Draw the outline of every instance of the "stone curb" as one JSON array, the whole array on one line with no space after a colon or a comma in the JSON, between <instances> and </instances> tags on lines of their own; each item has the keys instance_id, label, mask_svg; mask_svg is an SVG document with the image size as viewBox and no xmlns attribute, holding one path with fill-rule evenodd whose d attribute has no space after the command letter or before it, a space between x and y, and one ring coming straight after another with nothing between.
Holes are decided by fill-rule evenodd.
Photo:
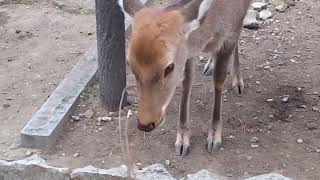
<instances>
[{"instance_id":1,"label":"stone curb","mask_svg":"<svg viewBox=\"0 0 320 180\"><path fill-rule=\"evenodd\" d=\"M69 118L74 107L81 93L88 84L90 83L97 71L97 57L96 59L97 49L95 43L85 54L80 60L79 62L59 85L56 89L38 111L21 131L21 145L25 147L40 148L47 148L54 144L62 128L65 123Z\"/></svg>"},{"instance_id":2,"label":"stone curb","mask_svg":"<svg viewBox=\"0 0 320 180\"><path fill-rule=\"evenodd\" d=\"M112 180L119 180L127 178L127 169L125 165L105 170L106 169L101 169L90 166L85 167L72 170L65 168L60 168L54 167L47 165L46 161L37 155L35 155L30 157L23 160L19 160L10 162L0 160L0 179L30 180L37 180L41 179L50 180L105 180L105 179ZM135 179L140 180L176 180L165 168L162 164L153 164L143 168L140 170L135 169ZM204 169L193 174L190 174L180 180L226 180L231 179L226 177L214 174ZM274 173L265 174L248 178L242 180L292 180L280 174Z\"/></svg>"},{"instance_id":3,"label":"stone curb","mask_svg":"<svg viewBox=\"0 0 320 180\"><path fill-rule=\"evenodd\" d=\"M44 149L42 148L48 148L54 144L61 131L63 126L72 114L75 105L81 93L92 81L98 69L96 41L84 55L77 64L55 90L42 106L25 126L22 130L20 135L21 139L21 145L24 147ZM126 17L125 25L126 31L129 27L131 22L131 18L125 13ZM142 0L142 2L146 3L146 0Z\"/></svg>"}]
</instances>

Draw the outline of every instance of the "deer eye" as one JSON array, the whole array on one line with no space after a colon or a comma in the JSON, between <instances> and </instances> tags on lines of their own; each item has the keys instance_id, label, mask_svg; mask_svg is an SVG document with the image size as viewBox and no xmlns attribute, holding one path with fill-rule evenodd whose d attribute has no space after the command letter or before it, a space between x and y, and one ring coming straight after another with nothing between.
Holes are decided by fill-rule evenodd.
<instances>
[{"instance_id":1,"label":"deer eye","mask_svg":"<svg viewBox=\"0 0 320 180\"><path fill-rule=\"evenodd\" d=\"M174 64L172 63L168 65L165 70L164 77L165 78L171 73L173 72L174 68Z\"/></svg>"}]
</instances>

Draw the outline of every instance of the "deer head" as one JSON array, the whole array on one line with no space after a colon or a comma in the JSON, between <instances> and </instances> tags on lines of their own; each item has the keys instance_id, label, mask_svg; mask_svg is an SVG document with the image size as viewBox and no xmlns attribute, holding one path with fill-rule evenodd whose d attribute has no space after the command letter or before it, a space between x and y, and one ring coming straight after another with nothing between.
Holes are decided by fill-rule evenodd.
<instances>
[{"instance_id":1,"label":"deer head","mask_svg":"<svg viewBox=\"0 0 320 180\"><path fill-rule=\"evenodd\" d=\"M211 5L212 0L183 0L177 4L166 8L158 9L144 8L139 0L123 0L123 7L125 11L133 17L132 26L132 32L128 50L127 61L137 81L138 95L138 128L143 131L151 131L164 122L166 109L173 95L176 88L184 78L184 69L188 54L187 39L189 34L200 26L200 23Z\"/></svg>"}]
</instances>

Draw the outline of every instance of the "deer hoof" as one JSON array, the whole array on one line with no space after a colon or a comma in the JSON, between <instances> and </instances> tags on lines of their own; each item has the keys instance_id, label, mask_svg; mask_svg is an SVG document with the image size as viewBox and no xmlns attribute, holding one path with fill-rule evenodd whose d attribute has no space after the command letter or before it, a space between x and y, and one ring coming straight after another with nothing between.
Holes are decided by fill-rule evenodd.
<instances>
[{"instance_id":1,"label":"deer hoof","mask_svg":"<svg viewBox=\"0 0 320 180\"><path fill-rule=\"evenodd\" d=\"M222 147L222 143L220 142L218 142L208 141L207 147L207 151L210 153L213 153L218 151Z\"/></svg>"},{"instance_id":2,"label":"deer hoof","mask_svg":"<svg viewBox=\"0 0 320 180\"><path fill-rule=\"evenodd\" d=\"M244 92L244 86L238 85L237 86L233 86L232 88L234 93L243 94Z\"/></svg>"},{"instance_id":3,"label":"deer hoof","mask_svg":"<svg viewBox=\"0 0 320 180\"><path fill-rule=\"evenodd\" d=\"M188 154L190 150L190 145L185 144L181 144L179 145L175 145L176 153L178 156L185 157L187 154L188 156Z\"/></svg>"},{"instance_id":4,"label":"deer hoof","mask_svg":"<svg viewBox=\"0 0 320 180\"><path fill-rule=\"evenodd\" d=\"M203 74L205 76L213 76L214 68L214 64L213 66L212 60L207 60L209 61L205 64Z\"/></svg>"},{"instance_id":5,"label":"deer hoof","mask_svg":"<svg viewBox=\"0 0 320 180\"><path fill-rule=\"evenodd\" d=\"M234 93L236 93L243 94L244 92L244 83L241 77L240 79L235 77L233 80L232 87Z\"/></svg>"}]
</instances>

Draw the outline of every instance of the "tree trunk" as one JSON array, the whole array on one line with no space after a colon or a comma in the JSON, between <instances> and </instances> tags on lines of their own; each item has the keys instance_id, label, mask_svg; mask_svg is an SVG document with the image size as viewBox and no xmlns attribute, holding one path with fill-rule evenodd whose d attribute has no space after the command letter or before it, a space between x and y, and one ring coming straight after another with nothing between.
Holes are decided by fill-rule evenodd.
<instances>
[{"instance_id":1,"label":"tree trunk","mask_svg":"<svg viewBox=\"0 0 320 180\"><path fill-rule=\"evenodd\" d=\"M114 111L118 110L120 103L122 92L126 85L126 73L125 50L125 33L124 14L118 4L118 0L95 0L96 4L96 12L97 34L98 61L99 69L99 84L100 96L102 104L106 107L108 111ZM122 104L126 104L126 96L124 96Z\"/></svg>"}]
</instances>

